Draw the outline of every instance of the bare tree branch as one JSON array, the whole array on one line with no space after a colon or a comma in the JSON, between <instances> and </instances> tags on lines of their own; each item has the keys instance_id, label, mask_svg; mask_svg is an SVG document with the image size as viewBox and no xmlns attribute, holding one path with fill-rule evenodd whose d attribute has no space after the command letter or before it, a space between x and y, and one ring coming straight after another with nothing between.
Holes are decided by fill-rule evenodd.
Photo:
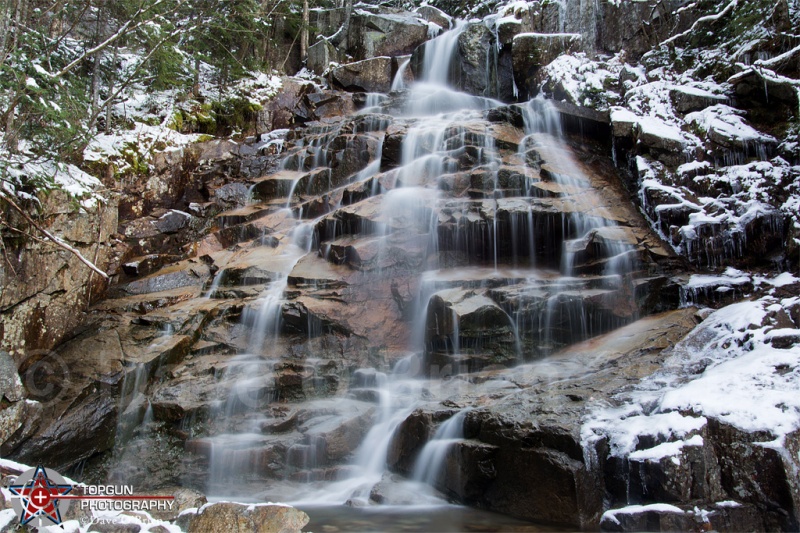
<instances>
[{"instance_id":1,"label":"bare tree branch","mask_svg":"<svg viewBox=\"0 0 800 533\"><path fill-rule=\"evenodd\" d=\"M56 78L61 77L71 70L85 59L103 50L130 32L158 19L164 18L162 14L155 14L153 17L141 20L134 24L133 21L143 14L155 8L167 0L157 0L155 3L146 8L142 6L135 14L112 35L105 40L94 47L84 51L82 54L64 67L57 73L52 76ZM186 0L179 0L176 4L170 11L174 11Z\"/></svg>"},{"instance_id":2,"label":"bare tree branch","mask_svg":"<svg viewBox=\"0 0 800 533\"><path fill-rule=\"evenodd\" d=\"M74 255L89 268L100 275L103 279L108 280L110 276L84 257L79 251L52 234L35 222L25 211L14 202L12 198L4 192L0 192L0 197L5 201L16 211L22 216L25 221L55 244L60 247L68 251Z\"/></svg>"}]
</instances>

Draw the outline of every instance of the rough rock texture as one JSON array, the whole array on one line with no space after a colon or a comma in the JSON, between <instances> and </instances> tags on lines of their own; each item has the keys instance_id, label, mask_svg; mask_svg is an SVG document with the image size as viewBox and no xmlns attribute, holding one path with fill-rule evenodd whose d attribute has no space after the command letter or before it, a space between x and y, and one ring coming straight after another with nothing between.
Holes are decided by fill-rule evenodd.
<instances>
[{"instance_id":1,"label":"rough rock texture","mask_svg":"<svg viewBox=\"0 0 800 533\"><path fill-rule=\"evenodd\" d=\"M520 33L513 37L512 52L513 69L515 82L522 93L523 99L527 94L528 98L535 96L537 90L535 79L539 69L543 66L548 64L562 54L573 52L579 49L582 38L581 34L556 34Z\"/></svg>"},{"instance_id":2,"label":"rough rock texture","mask_svg":"<svg viewBox=\"0 0 800 533\"><path fill-rule=\"evenodd\" d=\"M392 61L390 57L374 57L334 68L331 72L331 82L347 90L354 91L381 92L388 92L391 86L392 78Z\"/></svg>"},{"instance_id":3,"label":"rough rock texture","mask_svg":"<svg viewBox=\"0 0 800 533\"><path fill-rule=\"evenodd\" d=\"M592 54L600 52L615 53L624 50L636 59L649 50L654 42L661 42L673 32L683 31L691 25L697 16L693 10L676 12L682 4L679 0L672 0L662 3L657 10L648 4L640 2L586 2L579 0L566 0L563 4L539 0L529 3L527 9L514 9L514 15L521 21L522 32L545 33L579 33L583 36L581 46L583 51Z\"/></svg>"},{"instance_id":4,"label":"rough rock texture","mask_svg":"<svg viewBox=\"0 0 800 533\"><path fill-rule=\"evenodd\" d=\"M48 354L51 349L64 340L71 330L86 320L82 312L92 303L102 297L106 288L106 282L81 263L74 255L46 241L26 240L17 245L5 244L7 253L0 267L0 284L3 288L0 298L0 349L8 352L22 373ZM116 269L119 252L111 235L117 230L117 198L113 197L89 211L74 212L65 193L54 193L42 201L42 225L53 232L104 270L112 272Z\"/></svg>"},{"instance_id":5,"label":"rough rock texture","mask_svg":"<svg viewBox=\"0 0 800 533\"><path fill-rule=\"evenodd\" d=\"M331 63L338 63L339 59L337 49L328 40L321 40L309 46L308 53L307 67L316 74L321 75L326 71Z\"/></svg>"},{"instance_id":6,"label":"rough rock texture","mask_svg":"<svg viewBox=\"0 0 800 533\"><path fill-rule=\"evenodd\" d=\"M233 531L234 532L280 533L299 533L309 520L308 514L288 506L263 504L247 506L233 503L216 503L204 507L189 521L187 532L205 532L212 533Z\"/></svg>"},{"instance_id":7,"label":"rough rock texture","mask_svg":"<svg viewBox=\"0 0 800 533\"><path fill-rule=\"evenodd\" d=\"M363 11L354 13L348 32L347 51L357 61L383 56L388 56L392 57L410 54L428 39L428 25L421 22L413 16L407 13L397 14L374 14Z\"/></svg>"}]
</instances>

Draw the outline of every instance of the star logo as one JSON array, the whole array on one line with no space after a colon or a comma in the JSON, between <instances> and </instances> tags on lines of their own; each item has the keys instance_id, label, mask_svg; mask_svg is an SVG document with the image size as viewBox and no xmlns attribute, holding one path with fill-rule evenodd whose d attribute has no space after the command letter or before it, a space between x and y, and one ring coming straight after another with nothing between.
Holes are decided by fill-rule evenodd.
<instances>
[{"instance_id":1,"label":"star logo","mask_svg":"<svg viewBox=\"0 0 800 533\"><path fill-rule=\"evenodd\" d=\"M61 502L59 497L68 494L74 486L66 483L64 479L56 472L40 465L33 469L29 470L18 477L16 481L21 484L8 486L11 493L20 497L14 503L14 507L20 519L20 524L25 525L38 517L40 528L43 524L45 519L56 525L60 525L62 521L62 513L68 509L68 502Z\"/></svg>"}]
</instances>

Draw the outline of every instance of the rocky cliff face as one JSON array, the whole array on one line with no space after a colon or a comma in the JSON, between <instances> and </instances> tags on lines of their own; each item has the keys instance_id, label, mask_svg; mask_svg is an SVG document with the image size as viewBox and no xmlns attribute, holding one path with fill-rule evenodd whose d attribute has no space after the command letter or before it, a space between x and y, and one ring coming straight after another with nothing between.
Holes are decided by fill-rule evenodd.
<instances>
[{"instance_id":1,"label":"rocky cliff face","mask_svg":"<svg viewBox=\"0 0 800 533\"><path fill-rule=\"evenodd\" d=\"M4 456L12 448L35 432L42 416L41 401L47 401L62 388L61 379L67 377L70 371L52 350L73 335L76 328L81 327L92 304L104 297L108 282L87 268L77 257L37 235L35 229L27 228L30 233L6 235L4 239L4 260L0 268L0 356L3 360L0 380L3 384L0 414L0 439ZM113 270L119 267L119 243L112 236L116 230L118 211L117 196L97 197L97 202L92 208L76 208L66 193L56 192L42 199L41 224L103 269Z\"/></svg>"},{"instance_id":2,"label":"rocky cliff face","mask_svg":"<svg viewBox=\"0 0 800 533\"><path fill-rule=\"evenodd\" d=\"M706 3L579 2L511 4L482 20L458 24L432 6L409 12L357 9L346 40L314 44L308 62L324 79L285 78L282 93L263 106L254 139L201 143L159 157L148 177L93 214L55 214L66 238L114 274L113 285L86 313L88 277L59 252L46 262L36 243L17 256L27 280L3 292L5 360L0 358L2 454L66 469L80 463L96 475L156 489L181 484L204 490L225 490L244 476L285 499L290 482L370 479L369 491L350 490L341 502L402 503L411 498L394 477L368 466L363 449L385 456L386 470L416 479L421 457L437 457L425 481L453 500L528 520L576 528L640 529L796 529L800 519L797 386L800 342L796 276L767 269L796 269L798 176L794 97L796 47L741 72L716 72L725 58L687 52L712 27L722 34L763 8L731 4L705 13ZM48 356L64 369L65 379L43 373L46 396L32 397L30 351L55 348ZM313 14L322 34L341 25L340 9ZM766 21L777 29L799 12L784 1ZM448 423L459 426L451 443L435 443ZM794 117L779 125L767 125L782 110ZM765 81L771 104L753 87ZM535 94L550 96L556 103L527 99ZM669 67L659 64L666 56L682 59ZM453 26L435 44L422 43ZM753 406L736 398L744 389Z\"/></svg>"}]
</instances>

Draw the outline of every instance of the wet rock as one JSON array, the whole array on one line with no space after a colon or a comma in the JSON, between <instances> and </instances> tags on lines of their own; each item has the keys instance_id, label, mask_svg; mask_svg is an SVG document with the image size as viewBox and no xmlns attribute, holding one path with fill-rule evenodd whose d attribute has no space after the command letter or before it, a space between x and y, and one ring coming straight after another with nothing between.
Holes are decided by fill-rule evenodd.
<instances>
[{"instance_id":1,"label":"wet rock","mask_svg":"<svg viewBox=\"0 0 800 533\"><path fill-rule=\"evenodd\" d=\"M100 384L94 384L87 390L82 391L86 396L77 399L65 415L46 426L42 432L25 441L13 454L16 459L31 464L48 464L59 470L65 470L79 462L90 458L110 449L113 445L117 419L118 389Z\"/></svg>"},{"instance_id":2,"label":"wet rock","mask_svg":"<svg viewBox=\"0 0 800 533\"><path fill-rule=\"evenodd\" d=\"M286 505L260 504L246 505L231 503L216 503L204 507L192 518L188 525L187 531L201 533L220 533L227 532L233 529L239 531L251 531L261 533L299 533L309 520L308 514Z\"/></svg>"},{"instance_id":3,"label":"wet rock","mask_svg":"<svg viewBox=\"0 0 800 533\"><path fill-rule=\"evenodd\" d=\"M392 438L387 454L387 465L390 470L402 472L408 474L412 472L414 463L425 444L434 433L434 424L437 419L436 414L426 410L417 409L413 412L400 423L396 432L396 438Z\"/></svg>"},{"instance_id":4,"label":"wet rock","mask_svg":"<svg viewBox=\"0 0 800 533\"><path fill-rule=\"evenodd\" d=\"M495 89L500 73L487 71L487 66L492 64L491 60L492 54L496 53L496 47L493 34L483 23L475 23L469 25L458 37L458 55L460 60L457 64L459 71L457 80L457 87L467 93L482 96L493 96L497 93Z\"/></svg>"},{"instance_id":5,"label":"wet rock","mask_svg":"<svg viewBox=\"0 0 800 533\"><path fill-rule=\"evenodd\" d=\"M324 450L324 457L329 464L339 462L351 456L361 443L364 437L372 425L374 414L374 408L362 407L352 413L347 413L315 423L313 419L305 424L309 427L304 433L309 441Z\"/></svg>"},{"instance_id":6,"label":"wet rock","mask_svg":"<svg viewBox=\"0 0 800 533\"><path fill-rule=\"evenodd\" d=\"M457 368L465 367L470 372L490 365L507 364L516 360L513 326L508 315L492 300L483 294L457 289L451 289L434 294L429 303L426 322L426 365L429 371L438 374L447 366L455 367L451 372L458 372Z\"/></svg>"},{"instance_id":7,"label":"wet rock","mask_svg":"<svg viewBox=\"0 0 800 533\"><path fill-rule=\"evenodd\" d=\"M386 92L390 90L392 78L392 61L390 57L374 57L334 68L331 72L331 79L333 83L349 91Z\"/></svg>"}]
</instances>

